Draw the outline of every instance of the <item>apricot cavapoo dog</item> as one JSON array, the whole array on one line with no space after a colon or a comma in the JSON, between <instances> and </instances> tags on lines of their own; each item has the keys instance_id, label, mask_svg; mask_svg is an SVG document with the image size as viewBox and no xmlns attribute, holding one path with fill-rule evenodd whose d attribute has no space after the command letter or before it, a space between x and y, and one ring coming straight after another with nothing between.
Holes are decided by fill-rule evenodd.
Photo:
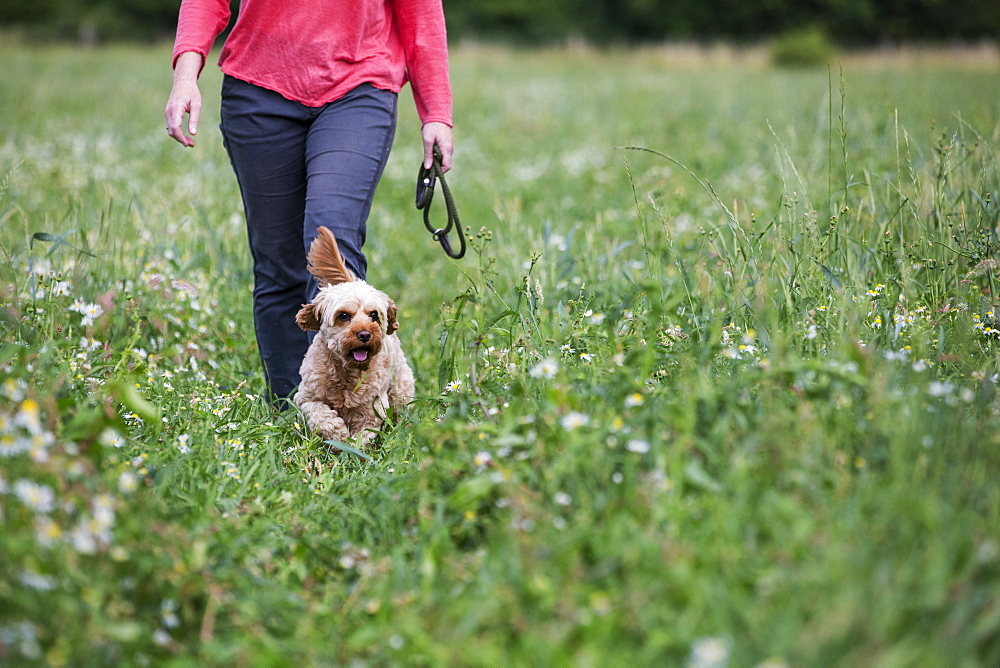
<instances>
[{"instance_id":1,"label":"apricot cavapoo dog","mask_svg":"<svg viewBox=\"0 0 1000 668\"><path fill-rule=\"evenodd\" d=\"M301 364L301 383L293 400L305 416L309 428L324 439L345 442L352 438L366 445L375 437L389 408L404 406L412 400L414 393L414 379L397 336L397 307L387 295L354 276L345 266L333 233L325 227L320 227L308 254L309 272L319 280L320 289L316 297L299 311L296 321L303 330L317 332Z\"/></svg>"}]
</instances>

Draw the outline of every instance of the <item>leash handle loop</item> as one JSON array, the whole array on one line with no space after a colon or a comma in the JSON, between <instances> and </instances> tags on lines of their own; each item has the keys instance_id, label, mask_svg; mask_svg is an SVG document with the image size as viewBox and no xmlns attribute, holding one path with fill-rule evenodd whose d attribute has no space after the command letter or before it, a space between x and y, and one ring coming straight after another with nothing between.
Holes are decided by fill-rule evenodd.
<instances>
[{"instance_id":1,"label":"leash handle loop","mask_svg":"<svg viewBox=\"0 0 1000 668\"><path fill-rule=\"evenodd\" d=\"M416 209L423 211L423 218L425 226L431 234L433 239L439 242L446 255L454 259L461 259L466 251L466 242L456 208L441 167L442 154L436 145L433 150L433 165L429 168L421 167L418 173L415 200ZM430 210L434 195L435 181L440 181L442 193L444 197L447 213L447 225L442 228L435 228L431 223L429 217ZM454 226L457 230L460 246L458 251L454 251L447 236Z\"/></svg>"},{"instance_id":2,"label":"leash handle loop","mask_svg":"<svg viewBox=\"0 0 1000 668\"><path fill-rule=\"evenodd\" d=\"M423 168L422 166L417 182L415 204L418 210L428 207L433 199L435 183L435 178L432 173L432 168Z\"/></svg>"}]
</instances>

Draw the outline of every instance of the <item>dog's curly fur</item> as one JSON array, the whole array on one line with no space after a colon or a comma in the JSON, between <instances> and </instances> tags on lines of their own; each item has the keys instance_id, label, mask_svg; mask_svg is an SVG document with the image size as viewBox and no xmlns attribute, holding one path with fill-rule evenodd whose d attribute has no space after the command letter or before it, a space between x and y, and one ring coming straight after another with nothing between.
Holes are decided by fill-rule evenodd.
<instances>
[{"instance_id":1,"label":"dog's curly fur","mask_svg":"<svg viewBox=\"0 0 1000 668\"><path fill-rule=\"evenodd\" d=\"M387 409L410 403L414 394L414 378L394 331L398 330L396 305L387 295L354 276L345 266L334 236L327 228L321 226L308 254L309 270L318 280L321 287L316 297L299 311L296 321L303 330L317 332L301 364L301 383L293 399L304 415L310 429L326 440L371 442L382 425Z\"/></svg>"}]
</instances>

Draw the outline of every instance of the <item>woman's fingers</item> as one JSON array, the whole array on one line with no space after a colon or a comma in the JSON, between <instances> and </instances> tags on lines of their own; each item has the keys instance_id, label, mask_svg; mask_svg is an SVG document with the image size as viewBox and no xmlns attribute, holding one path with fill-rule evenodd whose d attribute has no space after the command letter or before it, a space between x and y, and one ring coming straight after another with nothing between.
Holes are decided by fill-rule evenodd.
<instances>
[{"instance_id":1,"label":"woman's fingers","mask_svg":"<svg viewBox=\"0 0 1000 668\"><path fill-rule=\"evenodd\" d=\"M166 128L168 135L186 147L194 146L194 137L197 133L200 119L201 105L201 99L200 92L196 83L184 82L177 82L172 89L164 114L166 121ZM184 114L188 115L188 121L187 134L183 130Z\"/></svg>"},{"instance_id":2,"label":"woman's fingers","mask_svg":"<svg viewBox=\"0 0 1000 668\"><path fill-rule=\"evenodd\" d=\"M444 123L436 122L429 122L422 127L422 136L424 148L424 167L429 168L433 163L433 150L436 145L442 154L441 166L444 173L451 169L454 147L451 127Z\"/></svg>"}]
</instances>

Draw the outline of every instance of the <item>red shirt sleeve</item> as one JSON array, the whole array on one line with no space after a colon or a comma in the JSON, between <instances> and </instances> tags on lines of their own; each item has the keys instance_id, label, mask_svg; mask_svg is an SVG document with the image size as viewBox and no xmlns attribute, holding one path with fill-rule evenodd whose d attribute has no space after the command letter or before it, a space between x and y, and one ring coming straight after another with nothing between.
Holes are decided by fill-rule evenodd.
<instances>
[{"instance_id":1,"label":"red shirt sleeve","mask_svg":"<svg viewBox=\"0 0 1000 668\"><path fill-rule=\"evenodd\" d=\"M177 58L184 52L193 51L200 53L206 61L215 40L229 23L231 13L228 0L182 0L179 11L172 63L176 65Z\"/></svg>"},{"instance_id":2,"label":"red shirt sleeve","mask_svg":"<svg viewBox=\"0 0 1000 668\"><path fill-rule=\"evenodd\" d=\"M392 0L405 56L406 75L411 85L419 117L423 123L436 121L452 125L452 100L448 66L448 51L445 18L441 0Z\"/></svg>"}]
</instances>

